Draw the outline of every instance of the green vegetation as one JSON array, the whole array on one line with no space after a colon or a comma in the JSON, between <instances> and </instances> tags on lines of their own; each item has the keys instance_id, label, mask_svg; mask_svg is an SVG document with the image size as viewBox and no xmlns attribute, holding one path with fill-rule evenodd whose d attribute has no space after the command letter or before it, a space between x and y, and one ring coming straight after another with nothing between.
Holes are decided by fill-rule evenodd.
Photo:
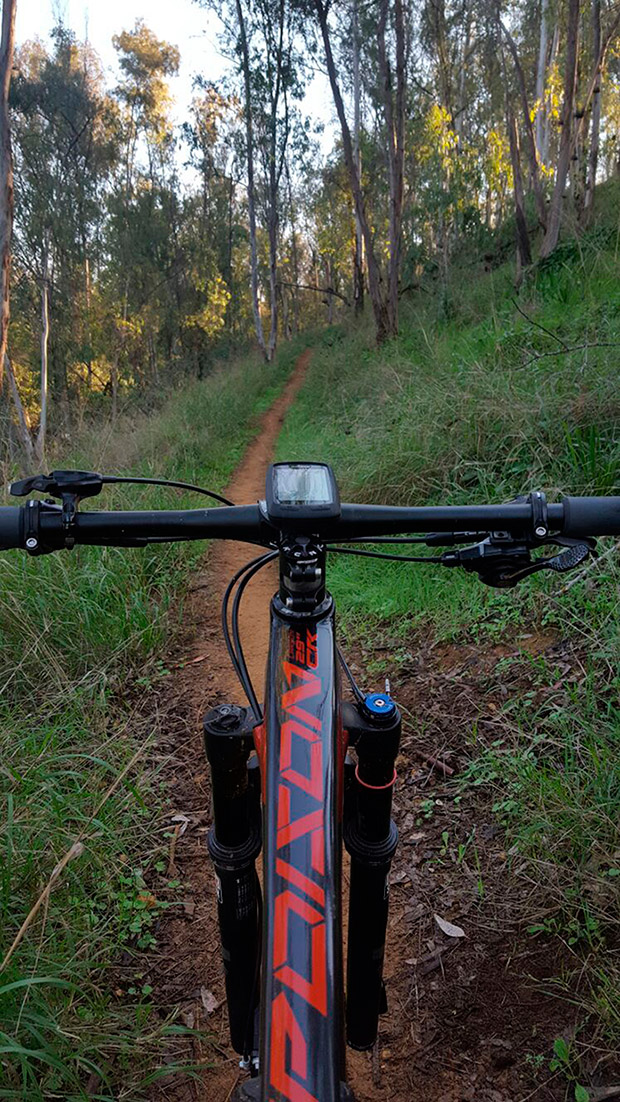
<instances>
[{"instance_id":1,"label":"green vegetation","mask_svg":"<svg viewBox=\"0 0 620 1102\"><path fill-rule=\"evenodd\" d=\"M0 976L1 1099L140 1098L148 1081L175 1068L161 1065L163 1049L170 1058L170 1035L183 1030L173 1023L162 1024L149 999L150 988L143 978L142 950L153 947L155 920L164 908L176 905L178 884L165 878L166 827L161 814L165 793L159 760L148 753L158 733L156 718L140 711L145 689L162 676L162 648L182 619L184 585L205 548L191 544L123 552L88 548L34 560L18 554L3 554L0 590L1 683L0 746L2 805L8 810L0 829L0 961L46 885L56 882ZM234 365L174 396L153 419L121 425L109 438L85 434L79 451L57 459L91 468L176 477L221 490L238 461L258 413L272 402L300 348L290 346L268 367L255 358ZM180 507L205 500L159 488L105 492L105 506ZM54 868L75 845L74 855L56 880ZM127 962L120 978L109 970L122 954Z\"/></svg>"},{"instance_id":2,"label":"green vegetation","mask_svg":"<svg viewBox=\"0 0 620 1102\"><path fill-rule=\"evenodd\" d=\"M620 265L617 185L601 190L603 218L577 241L561 245L550 260L536 268L516 301L507 264L485 272L470 265L455 268L446 299L427 283L403 309L402 335L377 352L366 331L329 330L314 358L306 384L287 419L279 446L279 457L329 460L334 464L345 499L405 503L500 501L538 487L550 495L620 493L620 448L617 362L620 349ZM612 541L600 541L601 562L570 588L543 575L507 592L490 590L463 573L332 556L329 578L349 637L363 641L380 632L388 657L368 673L389 672L398 684L398 669L427 637L455 643L502 641L516 650L480 690L503 684L510 663L525 668L527 685L510 679L501 709L502 738L488 745L470 729L471 765L460 783L487 791L498 816L506 825L513 869L524 868L538 883L533 912L522 914L533 935L556 934L575 954L575 978L561 981L589 1022L575 1042L575 1052L600 1042L617 1051L620 1040L620 965L617 954L620 859L620 711L618 707L620 614L617 601L620 566ZM567 644L571 671L556 658L519 653L516 640L526 632L541 632Z\"/></svg>"}]
</instances>

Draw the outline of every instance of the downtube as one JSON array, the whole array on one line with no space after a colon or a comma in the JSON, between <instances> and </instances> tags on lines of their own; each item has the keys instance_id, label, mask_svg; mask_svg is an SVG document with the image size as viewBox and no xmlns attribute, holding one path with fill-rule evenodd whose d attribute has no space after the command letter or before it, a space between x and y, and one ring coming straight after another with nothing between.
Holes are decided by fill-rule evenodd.
<instances>
[{"instance_id":1,"label":"downtube","mask_svg":"<svg viewBox=\"0 0 620 1102\"><path fill-rule=\"evenodd\" d=\"M345 1094L341 911L341 832L344 747L339 717L333 605L321 618L285 618L272 603L270 652L267 674L266 724L260 747L264 806L264 921L263 986L261 1004L261 1102L340 1102Z\"/></svg>"}]
</instances>

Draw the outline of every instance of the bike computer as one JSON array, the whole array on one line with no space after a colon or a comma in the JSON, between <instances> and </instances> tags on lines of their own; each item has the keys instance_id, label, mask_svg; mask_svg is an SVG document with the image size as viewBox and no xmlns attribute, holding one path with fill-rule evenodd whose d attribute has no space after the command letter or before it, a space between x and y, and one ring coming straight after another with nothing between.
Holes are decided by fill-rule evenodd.
<instances>
[{"instance_id":1,"label":"bike computer","mask_svg":"<svg viewBox=\"0 0 620 1102\"><path fill-rule=\"evenodd\" d=\"M268 468L266 482L266 509L269 519L280 523L284 522L295 523L314 520L336 518L340 516L340 500L338 488L334 474L330 466L322 463L275 463Z\"/></svg>"}]
</instances>

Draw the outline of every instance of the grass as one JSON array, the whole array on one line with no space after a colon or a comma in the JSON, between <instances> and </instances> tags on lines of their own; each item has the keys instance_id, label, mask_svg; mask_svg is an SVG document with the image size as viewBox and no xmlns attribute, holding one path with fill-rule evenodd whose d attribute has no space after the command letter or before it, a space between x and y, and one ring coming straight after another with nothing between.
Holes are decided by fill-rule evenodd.
<instances>
[{"instance_id":1,"label":"grass","mask_svg":"<svg viewBox=\"0 0 620 1102\"><path fill-rule=\"evenodd\" d=\"M162 656L183 615L184 588L205 546L190 544L129 551L88 548L33 560L16 553L1 554L0 609L0 783L3 814L0 824L0 957L2 961L33 905L50 881L52 888L0 975L0 1100L143 1099L150 1081L173 1070L174 1038L184 1027L160 1019L147 982L148 951L156 945L157 916L177 902L179 885L165 878L164 764L148 753L157 735L157 722L142 710L144 691L163 674ZM85 437L72 453L54 456L55 465L174 477L222 490L252 434L255 417L270 405L301 349L293 344L269 368L257 359L246 359L173 396L158 415ZM194 495L138 487L104 492L103 507L180 507L201 502ZM77 852L56 878L53 870L78 841Z\"/></svg>"},{"instance_id":2,"label":"grass","mask_svg":"<svg viewBox=\"0 0 620 1102\"><path fill-rule=\"evenodd\" d=\"M600 222L575 242L567 240L547 263L536 268L515 299L511 265L488 271L454 267L447 311L441 293L422 294L402 304L400 338L377 351L368 327L334 334L314 356L304 388L286 420L278 448L279 458L331 461L345 500L410 504L504 501L537 488L549 494L620 494L620 403L616 378L620 344L620 231L617 183L601 189ZM328 582L337 599L345 633L366 642L377 631L396 654L414 651L420 638L484 644L488 638L510 644L525 631L545 632L564 642L570 654L570 676L543 657L533 672L539 688L528 692L516 683L502 708L504 732L497 745L472 744L472 761L464 783L479 783L505 825L515 867L526 868L538 885L537 909L552 911L544 921L524 915L533 935L559 937L575 954L575 973L567 987L581 1008L582 1029L575 1046L581 1054L604 1038L607 1053L620 1048L620 982L618 892L620 869L620 712L618 708L620 617L617 600L620 565L611 541L602 540L602 563L565 592L566 581L539 575L510 592L494 591L458 572L332 556Z\"/></svg>"}]
</instances>

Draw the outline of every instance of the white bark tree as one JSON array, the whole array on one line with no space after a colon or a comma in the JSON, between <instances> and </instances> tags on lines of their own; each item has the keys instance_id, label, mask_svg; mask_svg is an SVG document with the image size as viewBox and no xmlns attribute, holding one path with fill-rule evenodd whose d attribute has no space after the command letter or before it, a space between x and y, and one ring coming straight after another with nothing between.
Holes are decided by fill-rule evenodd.
<instances>
[{"instance_id":1,"label":"white bark tree","mask_svg":"<svg viewBox=\"0 0 620 1102\"><path fill-rule=\"evenodd\" d=\"M8 102L13 61L16 0L3 0L2 13L2 27L0 45L0 385L7 347L10 310L10 278L11 246L13 219L13 165Z\"/></svg>"}]
</instances>

